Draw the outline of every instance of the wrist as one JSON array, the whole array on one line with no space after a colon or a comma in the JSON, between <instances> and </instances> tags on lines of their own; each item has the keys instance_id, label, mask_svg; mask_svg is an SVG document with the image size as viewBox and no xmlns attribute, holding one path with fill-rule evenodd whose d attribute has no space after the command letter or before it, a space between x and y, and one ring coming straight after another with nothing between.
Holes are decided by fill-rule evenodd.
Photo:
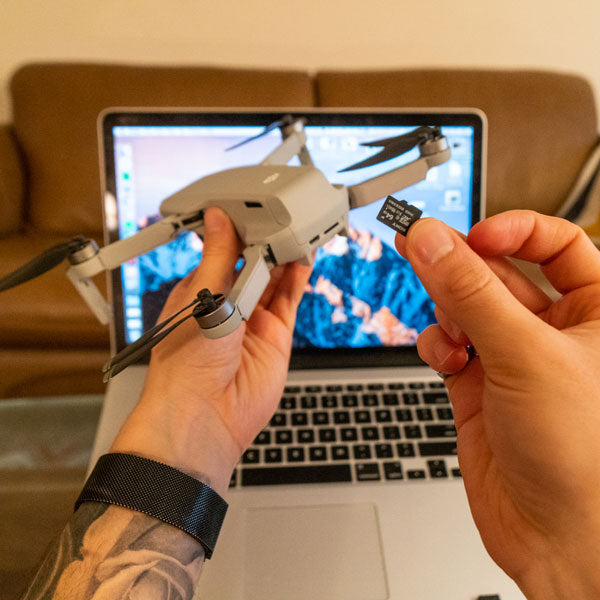
<instances>
[{"instance_id":1,"label":"wrist","mask_svg":"<svg viewBox=\"0 0 600 600\"><path fill-rule=\"evenodd\" d=\"M208 485L221 495L227 491L232 472L241 454L226 430L214 418L209 411L204 412L199 410L192 419L183 417L174 411L166 411L141 402L128 417L111 446L110 451L134 454L155 460L173 467L199 480Z\"/></svg>"}]
</instances>

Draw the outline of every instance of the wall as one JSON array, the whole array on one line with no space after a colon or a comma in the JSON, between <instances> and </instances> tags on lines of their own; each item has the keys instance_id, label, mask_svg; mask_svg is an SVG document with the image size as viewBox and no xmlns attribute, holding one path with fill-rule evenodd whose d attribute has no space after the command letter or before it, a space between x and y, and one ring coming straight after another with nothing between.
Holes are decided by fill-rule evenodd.
<instances>
[{"instance_id":1,"label":"wall","mask_svg":"<svg viewBox=\"0 0 600 600\"><path fill-rule=\"evenodd\" d=\"M286 67L314 70L325 68L389 68L411 66L539 67L579 73L585 76L600 90L600 65L597 27L600 22L600 2L596 0L502 0L440 0L436 2L391 0L168 0L0 0L0 122L7 120L10 114L7 87L10 74L21 64L34 60L84 60L144 63L191 63L219 65Z\"/></svg>"}]
</instances>

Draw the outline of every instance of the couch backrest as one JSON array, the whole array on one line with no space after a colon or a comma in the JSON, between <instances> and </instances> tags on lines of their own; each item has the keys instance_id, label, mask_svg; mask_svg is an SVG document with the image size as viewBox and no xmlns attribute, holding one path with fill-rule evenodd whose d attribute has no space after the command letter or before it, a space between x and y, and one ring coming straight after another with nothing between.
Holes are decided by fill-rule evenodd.
<instances>
[{"instance_id":1,"label":"couch backrest","mask_svg":"<svg viewBox=\"0 0 600 600\"><path fill-rule=\"evenodd\" d=\"M513 208L528 208L552 215L565 199L583 164L598 141L597 119L593 92L588 82L581 77L557 73L536 71L412 69L382 72L319 73L316 79L317 101L320 106L403 107L474 107L482 109L487 115L489 124L487 206L487 215Z\"/></svg>"},{"instance_id":2,"label":"couch backrest","mask_svg":"<svg viewBox=\"0 0 600 600\"><path fill-rule=\"evenodd\" d=\"M314 102L312 80L304 72L193 67L143 67L91 64L32 64L17 70L11 81L14 129L23 153L28 173L28 190L27 225L37 230L68 235L80 232L94 234L102 231L100 186L99 181L96 123L98 114L107 107L140 107L163 106L181 107L240 106L271 107L312 106Z\"/></svg>"}]
</instances>

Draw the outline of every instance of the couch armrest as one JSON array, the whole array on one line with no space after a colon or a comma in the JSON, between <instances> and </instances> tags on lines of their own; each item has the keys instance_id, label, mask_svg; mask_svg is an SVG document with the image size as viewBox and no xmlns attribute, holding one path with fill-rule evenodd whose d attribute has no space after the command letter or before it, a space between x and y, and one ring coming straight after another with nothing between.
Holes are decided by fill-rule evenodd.
<instances>
[{"instance_id":1,"label":"couch armrest","mask_svg":"<svg viewBox=\"0 0 600 600\"><path fill-rule=\"evenodd\" d=\"M23 228L25 212L25 188L26 184L25 167L19 147L11 126L6 124L0 126L0 237L10 234L18 233Z\"/></svg>"}]
</instances>

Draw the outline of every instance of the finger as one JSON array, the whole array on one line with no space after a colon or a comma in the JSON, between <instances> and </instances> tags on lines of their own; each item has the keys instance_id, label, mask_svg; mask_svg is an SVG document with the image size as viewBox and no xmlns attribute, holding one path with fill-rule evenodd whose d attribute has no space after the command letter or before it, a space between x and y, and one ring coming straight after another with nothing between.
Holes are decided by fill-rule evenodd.
<instances>
[{"instance_id":1,"label":"finger","mask_svg":"<svg viewBox=\"0 0 600 600\"><path fill-rule=\"evenodd\" d=\"M476 252L489 256L512 256L516 258L540 264L543 272L555 289L562 293L593 284L600 283L600 254L581 228L561 218L546 216L530 211L518 211L514 210L499 214L475 225L468 236L468 243Z\"/></svg>"},{"instance_id":2,"label":"finger","mask_svg":"<svg viewBox=\"0 0 600 600\"><path fill-rule=\"evenodd\" d=\"M552 299L536 285L515 265L501 255L496 255L492 256L482 256L485 262L519 301L533 312L538 314L547 309L552 303ZM396 240L396 247L401 255L406 258L406 238L397 233ZM469 239L460 232L456 232L461 239Z\"/></svg>"},{"instance_id":3,"label":"finger","mask_svg":"<svg viewBox=\"0 0 600 600\"><path fill-rule=\"evenodd\" d=\"M422 219L409 228L404 251L414 270L433 300L441 309L472 341L482 358L488 352L510 355L518 343L525 343L523 333L539 325L529 310L518 301L481 257L477 255L455 231L436 219Z\"/></svg>"},{"instance_id":4,"label":"finger","mask_svg":"<svg viewBox=\"0 0 600 600\"><path fill-rule=\"evenodd\" d=\"M435 305L434 312L439 325L450 339L456 344L464 346L471 345L471 342L468 337L457 324L448 317L439 306Z\"/></svg>"},{"instance_id":5,"label":"finger","mask_svg":"<svg viewBox=\"0 0 600 600\"><path fill-rule=\"evenodd\" d=\"M277 282L266 308L281 320L289 329L293 328L296 316L298 306L301 300L310 276L312 270L312 266L304 266L297 263L288 263L284 268Z\"/></svg>"},{"instance_id":6,"label":"finger","mask_svg":"<svg viewBox=\"0 0 600 600\"><path fill-rule=\"evenodd\" d=\"M184 306L193 300L201 289L208 288L213 294L220 293L228 293L231 287L234 270L240 251L240 243L233 225L225 213L219 209L211 208L204 213L204 241L201 262L172 292L163 310L165 314L171 312L178 307Z\"/></svg>"},{"instance_id":7,"label":"finger","mask_svg":"<svg viewBox=\"0 0 600 600\"><path fill-rule=\"evenodd\" d=\"M431 325L424 330L419 336L417 342L417 347L420 357L436 371L451 374L461 371L467 363L468 359L467 351L464 345L461 345L454 342L439 325Z\"/></svg>"}]
</instances>

